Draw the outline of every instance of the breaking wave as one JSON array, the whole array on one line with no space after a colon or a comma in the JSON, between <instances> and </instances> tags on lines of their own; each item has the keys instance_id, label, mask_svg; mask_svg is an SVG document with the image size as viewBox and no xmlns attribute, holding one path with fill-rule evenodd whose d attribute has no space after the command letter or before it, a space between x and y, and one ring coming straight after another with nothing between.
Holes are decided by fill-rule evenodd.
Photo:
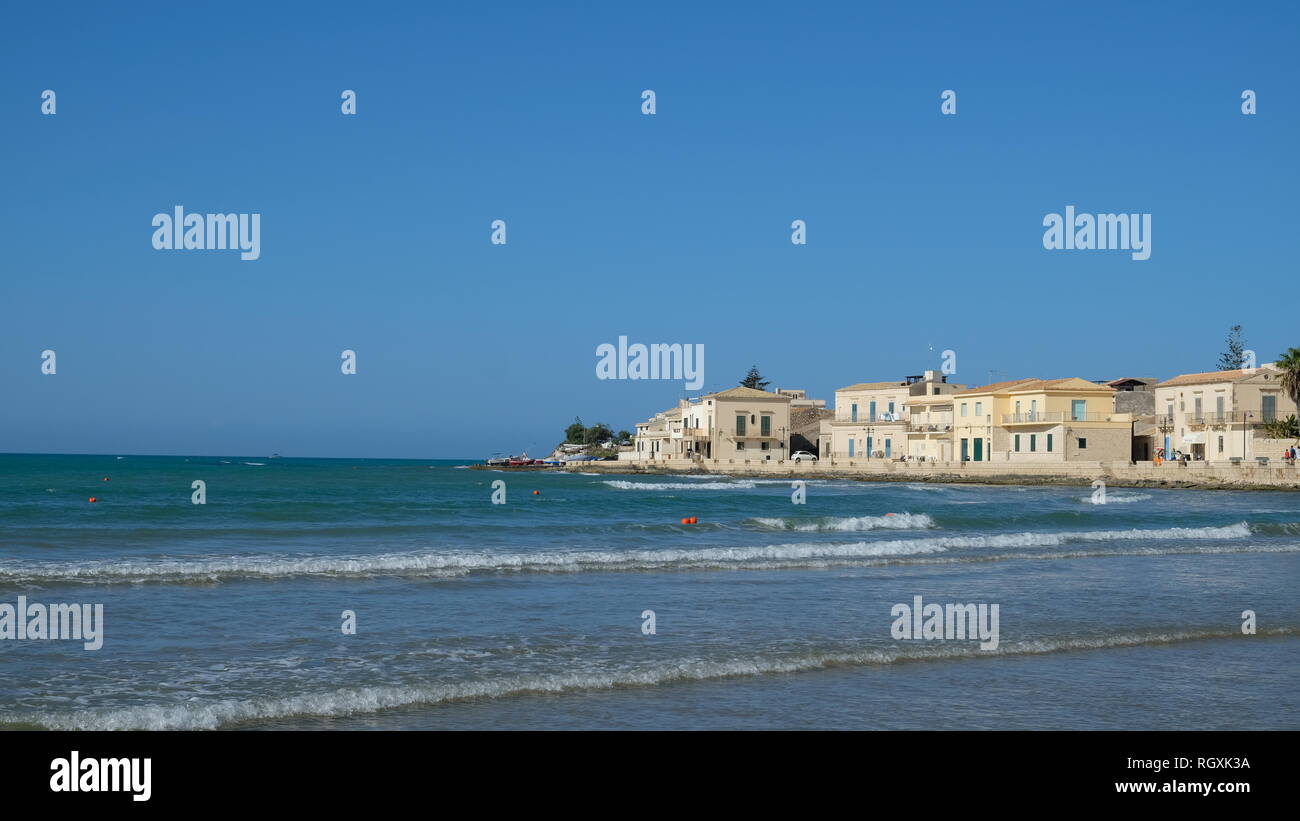
<instances>
[{"instance_id":1,"label":"breaking wave","mask_svg":"<svg viewBox=\"0 0 1300 821\"><path fill-rule=\"evenodd\" d=\"M281 554L191 559L139 559L28 563L0 562L0 584L60 582L105 583L209 583L239 579L280 579L298 577L363 577L387 575L445 577L487 572L598 572L635 570L750 569L774 567L821 567L829 563L850 564L883 557L906 557L960 550L1053 547L1075 543L1156 540L1227 540L1249 538L1252 530L1245 522L1222 527L1175 528L1065 532L1033 532L866 541L843 544L813 542L759 546L611 551L546 551L515 553L484 551L437 553L396 553L360 556L287 557ZM1053 554L1027 554L1026 558L1051 558ZM1269 552L1264 547L1249 552Z\"/></svg>"},{"instance_id":2,"label":"breaking wave","mask_svg":"<svg viewBox=\"0 0 1300 821\"><path fill-rule=\"evenodd\" d=\"M474 699L496 699L535 694L557 694L631 687L648 687L671 683L795 673L842 667L857 667L1092 651L1129 647L1163 645L1195 641L1242 639L1236 631L1183 630L1177 631L1052 638L1002 642L997 649L985 651L970 643L910 643L882 648L865 648L742 657L715 660L685 659L619 670L590 669L570 672L523 674L474 681L357 687L271 698L237 699L60 712L43 711L7 716L4 723L60 730L192 730L213 729L299 717L342 717ZM1299 637L1300 628L1283 627L1260 630L1258 637Z\"/></svg>"},{"instance_id":3,"label":"breaking wave","mask_svg":"<svg viewBox=\"0 0 1300 821\"><path fill-rule=\"evenodd\" d=\"M774 518L754 518L749 521L763 528L769 529L807 532L826 531L866 531L880 529L922 529L935 527L933 518L926 514L898 513L878 516L844 517L813 519L805 519L778 517Z\"/></svg>"}]
</instances>

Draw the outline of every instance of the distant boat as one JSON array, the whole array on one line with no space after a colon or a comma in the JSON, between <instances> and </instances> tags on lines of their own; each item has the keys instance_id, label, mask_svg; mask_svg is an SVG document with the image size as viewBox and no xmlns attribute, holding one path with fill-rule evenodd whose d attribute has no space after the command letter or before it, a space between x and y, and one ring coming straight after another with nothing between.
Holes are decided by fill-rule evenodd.
<instances>
[{"instance_id":1,"label":"distant boat","mask_svg":"<svg viewBox=\"0 0 1300 821\"><path fill-rule=\"evenodd\" d=\"M276 453L273 453L269 458L273 459L277 459L281 458L280 454Z\"/></svg>"},{"instance_id":2,"label":"distant boat","mask_svg":"<svg viewBox=\"0 0 1300 821\"><path fill-rule=\"evenodd\" d=\"M485 462L489 466L508 466L513 458L500 453L496 453Z\"/></svg>"}]
</instances>

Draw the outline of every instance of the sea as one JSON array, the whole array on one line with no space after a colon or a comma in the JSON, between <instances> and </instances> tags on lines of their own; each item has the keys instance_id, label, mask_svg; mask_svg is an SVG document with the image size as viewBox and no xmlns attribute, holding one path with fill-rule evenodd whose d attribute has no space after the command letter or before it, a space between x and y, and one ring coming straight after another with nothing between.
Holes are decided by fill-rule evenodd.
<instances>
[{"instance_id":1,"label":"sea","mask_svg":"<svg viewBox=\"0 0 1300 821\"><path fill-rule=\"evenodd\" d=\"M471 469L468 461L104 455L0 455L0 609L20 603L102 605L101 647L66 638L19 638L0 629L0 729L196 730L869 729L1300 729L1300 493L759 479L724 475L634 475ZM980 604L997 641L955 630Z\"/></svg>"}]
</instances>

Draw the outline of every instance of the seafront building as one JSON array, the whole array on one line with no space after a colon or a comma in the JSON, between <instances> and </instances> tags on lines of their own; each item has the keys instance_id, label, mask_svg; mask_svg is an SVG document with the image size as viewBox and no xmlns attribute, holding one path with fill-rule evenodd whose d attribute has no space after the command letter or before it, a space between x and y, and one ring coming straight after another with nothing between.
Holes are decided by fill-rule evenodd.
<instances>
[{"instance_id":1,"label":"seafront building","mask_svg":"<svg viewBox=\"0 0 1300 821\"><path fill-rule=\"evenodd\" d=\"M1264 423L1300 412L1281 386L1279 369L1266 364L1258 368L1179 375L1162 382L1144 376L1095 381L1074 377L1052 379L1022 378L970 388L950 382L936 370L894 381L860 382L836 390L833 409L795 389L768 391L739 387L687 399L637 425L635 443L618 458L631 461L700 460L728 462L784 462L795 450L815 453L823 464L855 467L899 461L950 464L994 462L1015 464L1122 463L1148 464L1184 453L1195 463L1277 459L1291 442L1267 438Z\"/></svg>"},{"instance_id":2,"label":"seafront building","mask_svg":"<svg viewBox=\"0 0 1300 821\"><path fill-rule=\"evenodd\" d=\"M890 459L919 456L932 451L938 459L941 448L926 448L926 436L912 436L913 433L939 433L929 421L914 431L911 416L918 408L929 417L930 411L921 400L936 399L942 407L944 397L949 397L965 386L948 383L944 375L931 370L899 381L855 383L835 391L835 417L823 425L822 457L836 459ZM940 436L931 436L927 444L935 445ZM936 419L942 412L937 408L934 413ZM914 441L918 451L913 452Z\"/></svg>"},{"instance_id":3,"label":"seafront building","mask_svg":"<svg viewBox=\"0 0 1300 821\"><path fill-rule=\"evenodd\" d=\"M1115 388L1075 377L1049 380L1027 379L1001 383L958 393L954 398L957 410L954 437L958 454L963 461L1048 462L1130 460L1133 414L1115 413Z\"/></svg>"},{"instance_id":4,"label":"seafront building","mask_svg":"<svg viewBox=\"0 0 1300 821\"><path fill-rule=\"evenodd\" d=\"M635 445L632 450L620 454L620 460L647 461L666 459L784 461L789 454L788 445L791 428L791 393L804 393L800 391L772 392L743 387L739 387L679 401L679 406L657 414L654 418L638 424Z\"/></svg>"},{"instance_id":5,"label":"seafront building","mask_svg":"<svg viewBox=\"0 0 1300 821\"><path fill-rule=\"evenodd\" d=\"M1167 458L1175 451L1187 454L1194 460L1225 461L1277 457L1281 447L1278 440L1269 440L1262 426L1267 422L1298 413L1296 405L1281 387L1279 370L1270 363L1257 368L1182 374L1157 384L1154 389L1158 447L1163 447Z\"/></svg>"}]
</instances>

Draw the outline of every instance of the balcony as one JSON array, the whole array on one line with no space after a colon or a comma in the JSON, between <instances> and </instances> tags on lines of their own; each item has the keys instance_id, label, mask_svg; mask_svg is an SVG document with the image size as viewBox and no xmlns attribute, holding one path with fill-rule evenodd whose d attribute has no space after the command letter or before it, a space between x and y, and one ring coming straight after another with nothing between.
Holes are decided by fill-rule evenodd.
<instances>
[{"instance_id":1,"label":"balcony","mask_svg":"<svg viewBox=\"0 0 1300 821\"><path fill-rule=\"evenodd\" d=\"M1040 411L1032 412L1002 414L1002 425L1035 424L1055 424L1065 422L1083 423L1088 422L1112 422L1114 414L1100 413L1069 413L1058 411Z\"/></svg>"},{"instance_id":2,"label":"balcony","mask_svg":"<svg viewBox=\"0 0 1300 821\"><path fill-rule=\"evenodd\" d=\"M908 430L912 432L948 432L953 428L951 420L941 421L931 421L924 419L918 419L914 418L908 421Z\"/></svg>"},{"instance_id":3,"label":"balcony","mask_svg":"<svg viewBox=\"0 0 1300 821\"><path fill-rule=\"evenodd\" d=\"M1242 411L1204 413L1186 413L1184 423L1189 427L1202 427L1208 425L1222 425L1247 423L1253 425L1262 424L1279 418L1279 414L1275 411L1266 413L1261 410L1246 410Z\"/></svg>"}]
</instances>

